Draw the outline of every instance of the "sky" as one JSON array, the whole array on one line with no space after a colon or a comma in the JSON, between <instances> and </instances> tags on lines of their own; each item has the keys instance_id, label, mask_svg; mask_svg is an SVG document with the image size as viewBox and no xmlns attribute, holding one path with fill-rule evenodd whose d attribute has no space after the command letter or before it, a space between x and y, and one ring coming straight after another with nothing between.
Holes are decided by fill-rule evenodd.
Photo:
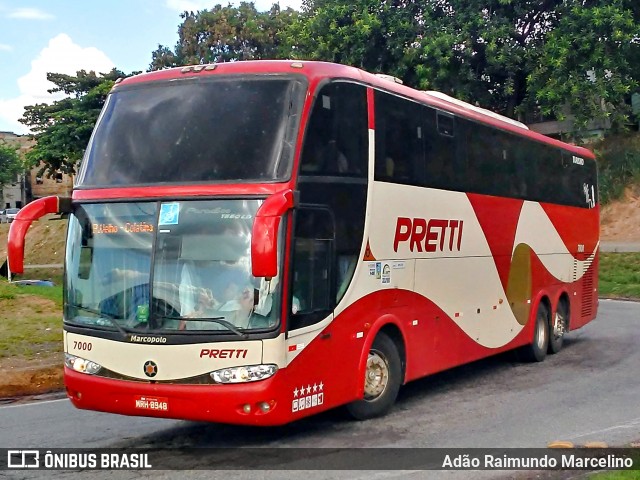
<instances>
[{"instance_id":1,"label":"sky","mask_svg":"<svg viewBox=\"0 0 640 480\"><path fill-rule=\"evenodd\" d=\"M177 30L181 22L180 13L186 10L193 11L208 9L219 3L237 5L237 1L175 0L0 0L0 131L26 134L30 131L17 120L23 116L24 106L50 102L63 98L61 94L50 94L46 91L55 85L46 80L46 72L73 74L82 69L108 73L114 66L125 73L147 70L151 61L151 54L161 44L173 50L178 40ZM283 8L300 8L301 0L255 0L256 9L266 12L275 1Z\"/></svg>"}]
</instances>

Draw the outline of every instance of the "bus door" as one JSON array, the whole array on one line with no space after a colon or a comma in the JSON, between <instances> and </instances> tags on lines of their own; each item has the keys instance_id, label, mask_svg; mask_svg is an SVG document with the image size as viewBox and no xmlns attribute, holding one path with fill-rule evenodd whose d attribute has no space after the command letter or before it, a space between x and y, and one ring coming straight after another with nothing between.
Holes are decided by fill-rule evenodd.
<instances>
[{"instance_id":1,"label":"bus door","mask_svg":"<svg viewBox=\"0 0 640 480\"><path fill-rule=\"evenodd\" d=\"M302 206L296 210L293 244L293 254L291 296L290 300L291 306L288 327L290 334L295 334L296 329L310 330L305 328L331 318L335 302L331 300L334 287L332 283L335 251L335 223L333 214L328 208L315 206Z\"/></svg>"}]
</instances>

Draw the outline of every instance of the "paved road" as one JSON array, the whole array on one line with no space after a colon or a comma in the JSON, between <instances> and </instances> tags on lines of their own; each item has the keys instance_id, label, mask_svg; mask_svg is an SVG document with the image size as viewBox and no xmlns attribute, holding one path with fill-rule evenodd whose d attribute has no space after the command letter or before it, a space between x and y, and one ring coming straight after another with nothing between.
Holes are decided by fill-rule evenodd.
<instances>
[{"instance_id":1,"label":"paved road","mask_svg":"<svg viewBox=\"0 0 640 480\"><path fill-rule=\"evenodd\" d=\"M568 336L564 351L540 364L521 364L508 354L482 361L409 384L402 391L395 409L386 417L365 422L351 422L339 411L333 411L283 427L263 429L199 423L124 417L76 410L65 400L61 400L0 407L0 447L45 448L76 447L205 447L218 448L234 446L309 447L543 447L553 440L569 440L579 445L593 441L603 441L611 445L623 445L640 439L640 383L638 379L640 362L640 303L602 300L597 320ZM424 478L425 472L312 472L304 472L305 480L327 478ZM224 478L299 478L301 473L272 471L268 472L227 472ZM170 478L168 472L125 472L122 478ZM210 478L213 472L200 471L190 473L192 478ZM95 472L94 477L114 478L107 472ZM459 471L454 478L478 478ZM68 472L58 472L56 476L67 479ZM485 471L484 477L496 476Z\"/></svg>"},{"instance_id":2,"label":"paved road","mask_svg":"<svg viewBox=\"0 0 640 480\"><path fill-rule=\"evenodd\" d=\"M640 242L616 242L609 241L605 242L602 242L599 249L603 252L614 252L618 253L635 252L640 252Z\"/></svg>"}]
</instances>

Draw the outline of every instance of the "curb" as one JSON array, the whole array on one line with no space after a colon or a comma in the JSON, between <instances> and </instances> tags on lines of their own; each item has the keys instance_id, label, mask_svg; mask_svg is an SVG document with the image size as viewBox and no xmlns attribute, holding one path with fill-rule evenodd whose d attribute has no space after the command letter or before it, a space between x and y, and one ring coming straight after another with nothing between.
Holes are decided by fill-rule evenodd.
<instances>
[{"instance_id":1,"label":"curb","mask_svg":"<svg viewBox=\"0 0 640 480\"><path fill-rule=\"evenodd\" d=\"M16 370L3 371L0 386L0 401L4 402L17 397L22 397L62 391L64 389L63 370L63 365L49 365L42 367L34 367Z\"/></svg>"}]
</instances>

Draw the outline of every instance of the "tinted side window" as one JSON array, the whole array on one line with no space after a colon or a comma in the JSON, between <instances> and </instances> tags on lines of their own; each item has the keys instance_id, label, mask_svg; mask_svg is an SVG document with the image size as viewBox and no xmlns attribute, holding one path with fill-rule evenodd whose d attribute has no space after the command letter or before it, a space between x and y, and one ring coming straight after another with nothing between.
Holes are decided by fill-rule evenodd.
<instances>
[{"instance_id":1,"label":"tinted side window","mask_svg":"<svg viewBox=\"0 0 640 480\"><path fill-rule=\"evenodd\" d=\"M468 192L514 198L588 208L596 204L597 175L594 161L577 157L560 149L524 138L514 134L464 119L458 119L459 124L464 132L466 153L465 187Z\"/></svg>"},{"instance_id":2,"label":"tinted side window","mask_svg":"<svg viewBox=\"0 0 640 480\"><path fill-rule=\"evenodd\" d=\"M425 138L426 187L439 188L451 190L463 190L465 186L465 172L466 156L464 150L464 131L460 127L459 119L448 113L439 111L429 107L423 107L421 116L424 124Z\"/></svg>"},{"instance_id":3,"label":"tinted side window","mask_svg":"<svg viewBox=\"0 0 640 480\"><path fill-rule=\"evenodd\" d=\"M424 131L421 118L422 105L376 90L375 95L376 139L375 144L376 155L375 162L375 180L407 184L420 185L424 183Z\"/></svg>"},{"instance_id":4,"label":"tinted side window","mask_svg":"<svg viewBox=\"0 0 640 480\"><path fill-rule=\"evenodd\" d=\"M367 152L368 136L366 87L344 82L334 82L322 87L316 98L306 131L301 160L301 175L317 175L367 177Z\"/></svg>"},{"instance_id":5,"label":"tinted side window","mask_svg":"<svg viewBox=\"0 0 640 480\"><path fill-rule=\"evenodd\" d=\"M502 131L482 125L467 121L463 121L466 126L468 143L467 148L467 187L469 191L491 195L512 196L518 196L518 181L516 171L516 161L510 138Z\"/></svg>"}]
</instances>

